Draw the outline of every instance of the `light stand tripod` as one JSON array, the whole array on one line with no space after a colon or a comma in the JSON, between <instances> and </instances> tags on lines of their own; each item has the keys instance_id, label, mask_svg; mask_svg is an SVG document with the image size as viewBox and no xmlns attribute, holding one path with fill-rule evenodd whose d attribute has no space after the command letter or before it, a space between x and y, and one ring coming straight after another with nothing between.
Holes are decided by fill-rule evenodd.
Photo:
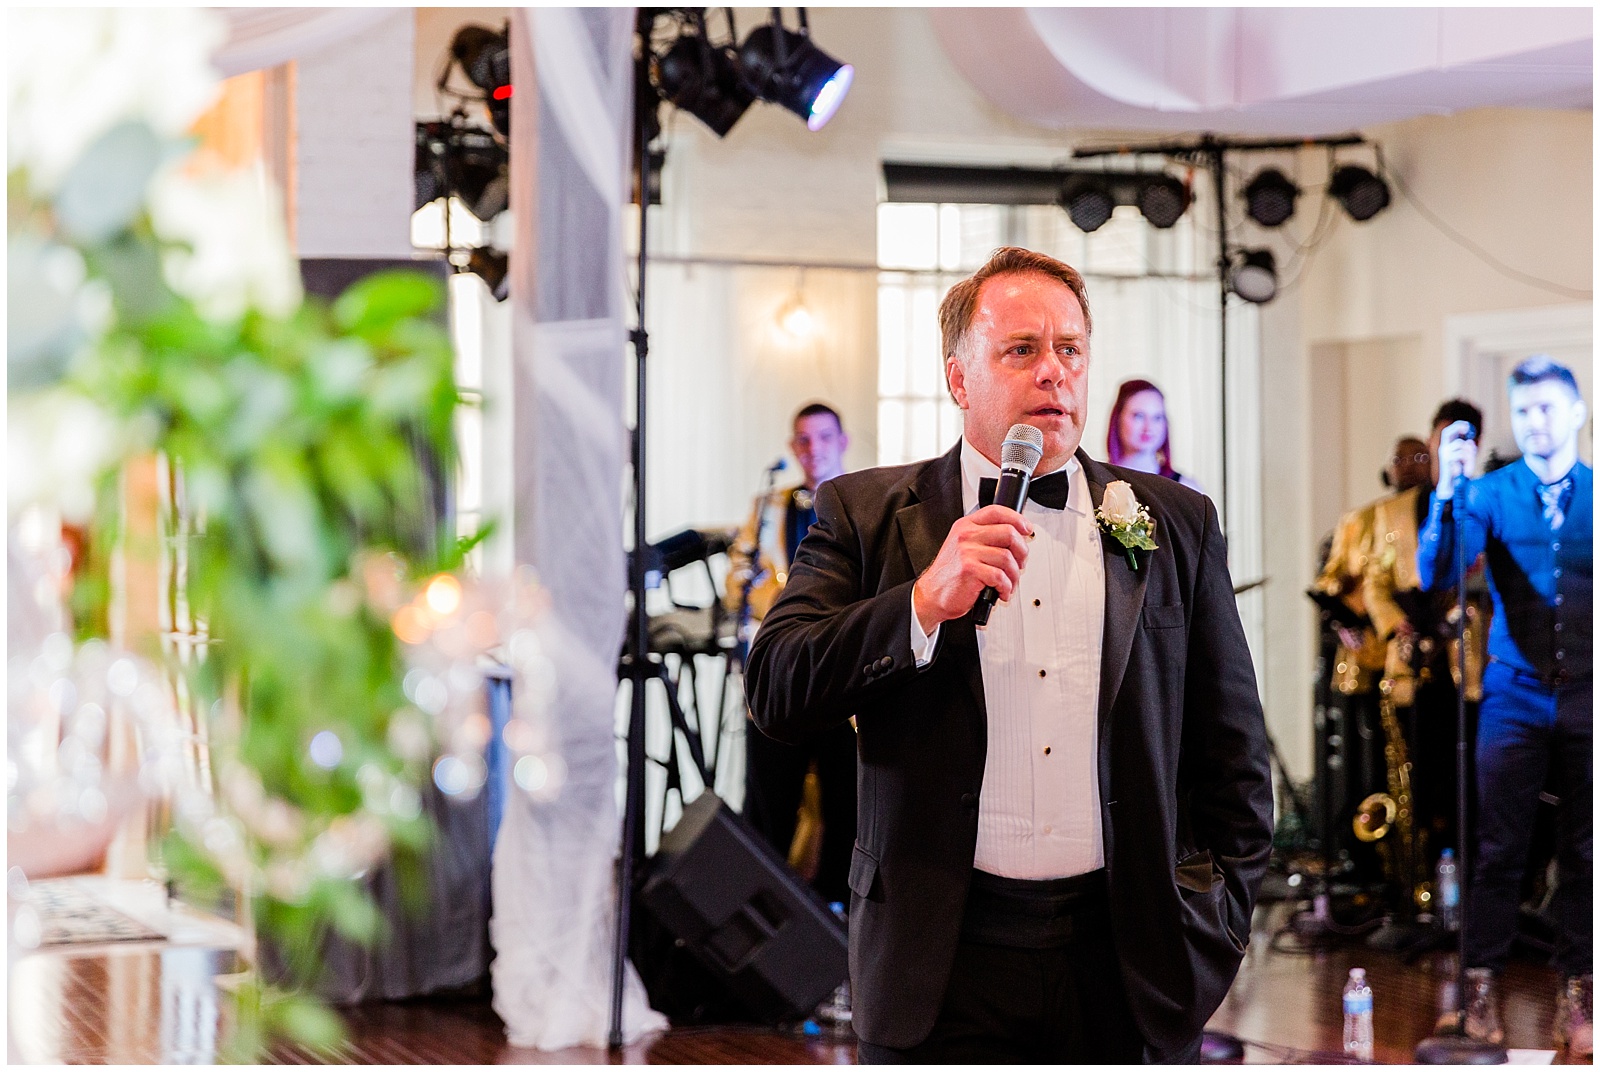
<instances>
[{"instance_id":1,"label":"light stand tripod","mask_svg":"<svg viewBox=\"0 0 1600 1072\"><path fill-rule=\"evenodd\" d=\"M646 686L651 680L662 684L670 714L673 750L669 750L669 771L677 771L673 759L677 733L683 733L693 761L705 781L706 769L698 735L689 729L675 687L660 657L650 652L649 622L645 604L647 561L646 524L646 420L648 335L645 326L647 250L647 223L652 167L644 103L635 103L635 163L640 208L637 257L636 328L629 334L635 356L635 423L632 446L633 539L629 575L631 602L629 627L618 675L630 685L630 711L627 736L626 792L617 885L617 917L612 960L612 985L608 1046L613 1049L622 1048L624 987L636 866L644 855L644 827Z\"/></svg>"},{"instance_id":2,"label":"light stand tripod","mask_svg":"<svg viewBox=\"0 0 1600 1072\"><path fill-rule=\"evenodd\" d=\"M1464 473L1456 481L1452 514L1455 563L1458 597L1457 637L1461 674L1457 690L1457 725L1456 758L1459 875L1462 887L1460 905L1455 977L1456 1023L1449 1033L1432 1036L1418 1044L1414 1055L1419 1064L1499 1064L1508 1062L1505 1047L1467 1037L1466 1031L1467 1007L1466 991L1465 940L1469 921L1468 896L1471 880L1468 828L1468 752L1466 702L1467 680L1467 589L1463 514L1459 508L1464 502L1468 482Z\"/></svg>"}]
</instances>

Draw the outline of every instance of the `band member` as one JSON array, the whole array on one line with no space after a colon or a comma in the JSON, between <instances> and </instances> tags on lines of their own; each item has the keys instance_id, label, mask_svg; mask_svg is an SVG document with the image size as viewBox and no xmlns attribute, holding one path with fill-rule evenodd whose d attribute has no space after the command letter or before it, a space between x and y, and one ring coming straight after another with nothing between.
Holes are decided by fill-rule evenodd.
<instances>
[{"instance_id":1,"label":"band member","mask_svg":"<svg viewBox=\"0 0 1600 1072\"><path fill-rule=\"evenodd\" d=\"M853 729L845 723L800 745L784 744L753 731L746 735L745 816L782 856L800 867L805 847L796 845L797 820L809 771L814 767L820 797L821 845L812 886L830 903L848 900L847 874L856 828L856 741ZM750 518L734 543L727 593L728 608L738 614L742 603L758 623L783 589L795 551L816 518L815 500L820 484L844 472L843 457L849 441L836 410L818 401L802 408L795 416L789 447L802 469L803 483L758 498Z\"/></svg>"},{"instance_id":2,"label":"band member","mask_svg":"<svg viewBox=\"0 0 1600 1072\"><path fill-rule=\"evenodd\" d=\"M1394 705L1403 709L1413 765L1412 778L1416 824L1426 841L1436 847L1457 846L1455 781L1456 681L1463 671L1460 656L1453 644L1457 599L1453 588L1419 596L1422 583L1416 572L1417 537L1428 513L1437 476L1436 448L1443 430L1456 421L1467 421L1475 436L1482 434L1482 410L1466 400L1452 398L1435 410L1429 442L1397 445L1396 456L1407 455L1406 483L1394 494L1374 504L1373 545L1363 582L1364 602L1384 651L1383 677ZM1474 603L1469 603L1466 684L1470 726L1475 719L1485 659L1486 614Z\"/></svg>"},{"instance_id":3,"label":"band member","mask_svg":"<svg viewBox=\"0 0 1600 1072\"><path fill-rule=\"evenodd\" d=\"M1357 866L1374 867L1378 858L1375 851L1350 842L1349 820L1362 798L1392 781L1379 693L1387 650L1368 611L1364 583L1374 552L1373 522L1384 499L1378 499L1339 517L1322 571L1312 586L1312 594L1319 595L1335 647L1323 697L1330 720L1329 734L1339 733L1346 777L1337 782L1347 789L1345 797L1332 800L1325 837L1333 838L1334 845L1349 845L1349 859ZM1427 481L1427 444L1405 436L1396 444L1383 475L1384 485L1404 491ZM1414 885L1401 879L1391 853L1385 867L1398 886Z\"/></svg>"},{"instance_id":4,"label":"band member","mask_svg":"<svg viewBox=\"0 0 1600 1072\"><path fill-rule=\"evenodd\" d=\"M1466 1031L1475 1037L1501 1041L1496 978L1506 962L1516 927L1519 890L1539 795L1550 782L1558 796L1558 882L1553 907L1558 929L1555 960L1566 978L1558 999L1555 1032L1575 1056L1592 1055L1592 469L1578 460L1578 436L1588 414L1570 370L1542 356L1518 364L1508 380L1512 430L1523 458L1475 480L1465 480L1476 464L1476 441L1465 422L1451 423L1441 434L1439 482L1419 546L1417 568L1427 589L1456 584L1459 563L1485 554L1494 610L1477 743L1478 838L1462 949L1469 977Z\"/></svg>"},{"instance_id":5,"label":"band member","mask_svg":"<svg viewBox=\"0 0 1600 1072\"><path fill-rule=\"evenodd\" d=\"M1203 490L1198 483L1174 469L1164 395L1152 382L1142 379L1130 379L1121 385L1110 415L1107 440L1107 457L1110 463L1143 472L1154 473L1171 478L1197 491Z\"/></svg>"},{"instance_id":6,"label":"band member","mask_svg":"<svg viewBox=\"0 0 1600 1072\"><path fill-rule=\"evenodd\" d=\"M1349 610L1349 617L1333 619L1332 626L1339 640L1331 674L1333 690L1343 696L1367 696L1372 693L1383 668L1384 646L1372 629L1362 589L1362 583L1372 545L1374 504L1369 503L1345 514L1336 525L1326 561L1313 586L1313 590L1338 600Z\"/></svg>"},{"instance_id":7,"label":"band member","mask_svg":"<svg viewBox=\"0 0 1600 1072\"><path fill-rule=\"evenodd\" d=\"M817 523L795 557L787 586L755 638L746 684L756 724L777 739L798 741L857 716L861 772L858 841L851 864L851 968L859 1057L868 1062L1197 1060L1202 1028L1234 980L1270 849L1272 801L1264 723L1213 503L1175 481L1095 462L1079 449L1086 415L1090 320L1080 273L1047 255L1010 246L947 294L939 313L947 385L963 416L963 439L940 459L843 475L820 487ZM1045 444L1022 512L984 502L1009 429L1020 422L1038 429ZM969 612L986 586L1002 599L981 631Z\"/></svg>"}]
</instances>

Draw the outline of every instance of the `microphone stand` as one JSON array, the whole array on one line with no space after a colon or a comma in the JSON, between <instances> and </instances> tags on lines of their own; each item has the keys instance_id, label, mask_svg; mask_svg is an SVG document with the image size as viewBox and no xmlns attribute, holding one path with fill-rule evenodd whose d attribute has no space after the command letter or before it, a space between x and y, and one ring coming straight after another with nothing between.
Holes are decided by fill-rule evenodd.
<instances>
[{"instance_id":1,"label":"microphone stand","mask_svg":"<svg viewBox=\"0 0 1600 1072\"><path fill-rule=\"evenodd\" d=\"M1508 1062L1504 1046L1469 1038L1466 1033L1467 1007L1464 947L1468 924L1469 889L1471 880L1468 826L1468 781L1466 698L1467 682L1467 608L1465 555L1463 506L1468 482L1463 472L1454 489L1451 508L1458 598L1457 637L1461 676L1457 689L1457 731L1456 754L1457 804L1459 855L1458 875L1461 891L1455 974L1456 1023L1449 1032L1424 1039L1415 1049L1418 1064L1500 1064Z\"/></svg>"},{"instance_id":2,"label":"microphone stand","mask_svg":"<svg viewBox=\"0 0 1600 1072\"><path fill-rule=\"evenodd\" d=\"M756 525L752 544L744 549L748 557L748 575L741 580L740 598L735 621L734 647L735 663L742 673L748 654L748 646L750 638L747 634L752 612L750 600L755 582L759 575L757 571L761 552L761 535L769 500L776 484L777 474L788 466L786 460L782 458L765 470L756 517Z\"/></svg>"}]
</instances>

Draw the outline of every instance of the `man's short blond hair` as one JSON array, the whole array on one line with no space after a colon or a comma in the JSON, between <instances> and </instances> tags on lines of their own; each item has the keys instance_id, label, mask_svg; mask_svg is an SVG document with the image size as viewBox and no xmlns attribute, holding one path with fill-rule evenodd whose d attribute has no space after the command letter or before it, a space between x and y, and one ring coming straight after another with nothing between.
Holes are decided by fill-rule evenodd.
<instances>
[{"instance_id":1,"label":"man's short blond hair","mask_svg":"<svg viewBox=\"0 0 1600 1072\"><path fill-rule=\"evenodd\" d=\"M955 356L969 330L977 308L979 293L984 282L997 275L1037 273L1059 280L1076 296L1082 308L1087 334L1092 328L1086 290L1081 274L1066 263L1045 254L1019 247L1007 246L995 250L986 263L971 276L951 287L942 302L939 310L942 356L945 362Z\"/></svg>"}]
</instances>

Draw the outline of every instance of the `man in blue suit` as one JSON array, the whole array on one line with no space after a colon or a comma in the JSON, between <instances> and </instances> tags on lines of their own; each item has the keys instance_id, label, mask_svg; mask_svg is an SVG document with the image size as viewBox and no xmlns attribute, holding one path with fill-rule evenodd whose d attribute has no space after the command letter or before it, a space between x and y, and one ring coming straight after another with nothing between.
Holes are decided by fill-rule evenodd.
<instances>
[{"instance_id":1,"label":"man in blue suit","mask_svg":"<svg viewBox=\"0 0 1600 1072\"><path fill-rule=\"evenodd\" d=\"M1592 469L1578 460L1578 435L1588 414L1571 371L1543 356L1527 359L1512 372L1509 383L1512 431L1523 458L1476 480L1465 480L1476 460L1476 445L1465 422L1453 423L1441 436L1440 481L1418 547L1418 569L1425 589L1457 584L1457 521L1466 564L1485 554L1494 607L1477 742L1478 846L1463 943L1468 973L1467 1034L1493 1042L1502 1041L1494 979L1505 964L1516 929L1518 898L1538 797L1550 778L1560 798L1558 816L1557 963L1566 978L1557 1003L1556 1034L1574 1056L1592 1055Z\"/></svg>"}]
</instances>

